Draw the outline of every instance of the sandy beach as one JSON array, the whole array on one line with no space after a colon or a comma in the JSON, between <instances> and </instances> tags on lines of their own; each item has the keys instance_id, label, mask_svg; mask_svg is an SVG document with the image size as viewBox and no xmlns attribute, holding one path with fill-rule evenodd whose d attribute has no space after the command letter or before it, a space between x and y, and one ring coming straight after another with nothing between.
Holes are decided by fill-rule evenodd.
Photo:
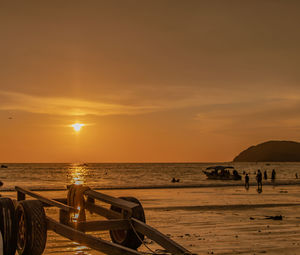
<instances>
[{"instance_id":1,"label":"sandy beach","mask_svg":"<svg viewBox=\"0 0 300 255\"><path fill-rule=\"evenodd\" d=\"M147 223L159 230L194 253L201 254L297 254L300 244L300 231L299 227L300 221L300 187L295 185L288 186L265 186L262 193L257 193L255 186L251 186L249 190L245 190L244 187L192 188L170 189L150 189L106 190L102 192L115 196L135 196L142 202L146 215ZM48 238L47 247L44 254L101 254L83 246L76 244L53 233L48 230ZM65 191L47 191L39 193L51 197L63 197L67 195ZM57 219L57 211L53 208L47 208L47 214ZM104 232L95 234L102 238L109 240L109 234ZM148 246L153 250L159 249L159 247L146 239ZM283 220L266 219L266 216L278 216L283 215ZM88 219L96 219L95 215L88 215ZM13 198L14 194L10 193L5 194ZM148 251L145 247L141 247L141 251Z\"/></svg>"}]
</instances>

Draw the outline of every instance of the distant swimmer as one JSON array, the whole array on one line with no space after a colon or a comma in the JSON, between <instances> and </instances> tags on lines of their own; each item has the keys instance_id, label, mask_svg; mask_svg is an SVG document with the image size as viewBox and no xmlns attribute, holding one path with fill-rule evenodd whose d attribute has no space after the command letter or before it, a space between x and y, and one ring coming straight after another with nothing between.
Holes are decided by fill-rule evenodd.
<instances>
[{"instance_id":1,"label":"distant swimmer","mask_svg":"<svg viewBox=\"0 0 300 255\"><path fill-rule=\"evenodd\" d=\"M181 181L179 180L181 179L177 179L173 177L171 181L173 183Z\"/></svg>"},{"instance_id":2,"label":"distant swimmer","mask_svg":"<svg viewBox=\"0 0 300 255\"><path fill-rule=\"evenodd\" d=\"M245 187L248 191L249 187L249 177L248 172L245 177Z\"/></svg>"},{"instance_id":3,"label":"distant swimmer","mask_svg":"<svg viewBox=\"0 0 300 255\"><path fill-rule=\"evenodd\" d=\"M271 179L274 181L276 178L276 172L274 168L272 171Z\"/></svg>"},{"instance_id":4,"label":"distant swimmer","mask_svg":"<svg viewBox=\"0 0 300 255\"><path fill-rule=\"evenodd\" d=\"M258 188L259 189L263 188L262 187L262 174L260 170L258 170L257 173L256 177Z\"/></svg>"},{"instance_id":5,"label":"distant swimmer","mask_svg":"<svg viewBox=\"0 0 300 255\"><path fill-rule=\"evenodd\" d=\"M264 174L264 179L267 180L267 171L265 169Z\"/></svg>"}]
</instances>

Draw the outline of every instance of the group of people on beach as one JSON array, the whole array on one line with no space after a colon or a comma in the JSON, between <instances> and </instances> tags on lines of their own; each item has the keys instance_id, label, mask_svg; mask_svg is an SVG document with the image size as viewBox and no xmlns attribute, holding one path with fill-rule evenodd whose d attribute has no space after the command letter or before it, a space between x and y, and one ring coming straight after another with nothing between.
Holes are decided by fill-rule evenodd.
<instances>
[{"instance_id":1,"label":"group of people on beach","mask_svg":"<svg viewBox=\"0 0 300 255\"><path fill-rule=\"evenodd\" d=\"M262 173L260 169L259 168L256 174L256 176L257 186L258 190L262 190L262 177L263 179ZM250 174L246 173L245 178L245 188L248 189L249 189L249 175ZM276 177L276 173L275 169L272 170L271 179L273 181L275 181ZM267 172L265 169L264 174L264 179L267 180L268 178Z\"/></svg>"}]
</instances>

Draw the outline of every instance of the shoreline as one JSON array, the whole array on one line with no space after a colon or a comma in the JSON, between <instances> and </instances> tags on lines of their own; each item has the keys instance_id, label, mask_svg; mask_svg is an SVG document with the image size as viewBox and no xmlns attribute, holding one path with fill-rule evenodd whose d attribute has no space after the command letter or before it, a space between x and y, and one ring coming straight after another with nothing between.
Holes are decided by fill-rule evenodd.
<instances>
[{"instance_id":1,"label":"shoreline","mask_svg":"<svg viewBox=\"0 0 300 255\"><path fill-rule=\"evenodd\" d=\"M201 188L207 188L230 187L243 187L244 183L238 182L240 183L222 183L200 184L178 184L162 185L152 186L148 185L142 186L129 186L109 187L91 187L95 190L131 190L164 189L178 189ZM300 180L298 181L279 181L271 182L273 181L263 182L263 186L295 186L300 185ZM28 188L32 191L65 191L68 189L66 188L51 188L47 189L43 188L35 188L25 187ZM5 189L1 188L0 192L11 192L16 190L13 188L9 188ZM254 187L258 184L255 182L250 182L250 186Z\"/></svg>"}]
</instances>

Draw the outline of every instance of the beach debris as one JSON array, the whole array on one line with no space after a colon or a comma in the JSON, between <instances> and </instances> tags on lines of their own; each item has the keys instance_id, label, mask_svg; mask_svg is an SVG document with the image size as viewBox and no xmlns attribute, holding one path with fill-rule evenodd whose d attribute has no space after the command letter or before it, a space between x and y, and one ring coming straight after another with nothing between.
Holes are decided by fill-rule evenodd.
<instances>
[{"instance_id":1,"label":"beach debris","mask_svg":"<svg viewBox=\"0 0 300 255\"><path fill-rule=\"evenodd\" d=\"M288 191L286 190L280 190L279 194L280 193L288 193Z\"/></svg>"},{"instance_id":2,"label":"beach debris","mask_svg":"<svg viewBox=\"0 0 300 255\"><path fill-rule=\"evenodd\" d=\"M265 216L265 219L279 220L282 220L283 219L282 215L277 215L279 216Z\"/></svg>"},{"instance_id":3,"label":"beach debris","mask_svg":"<svg viewBox=\"0 0 300 255\"><path fill-rule=\"evenodd\" d=\"M264 216L264 218L259 218L260 220L265 219L280 220L284 219L283 218L283 216L281 215L277 215L279 216ZM250 220L254 220L258 218L250 217L249 218ZM269 228L269 225L267 225L267 228Z\"/></svg>"}]
</instances>

